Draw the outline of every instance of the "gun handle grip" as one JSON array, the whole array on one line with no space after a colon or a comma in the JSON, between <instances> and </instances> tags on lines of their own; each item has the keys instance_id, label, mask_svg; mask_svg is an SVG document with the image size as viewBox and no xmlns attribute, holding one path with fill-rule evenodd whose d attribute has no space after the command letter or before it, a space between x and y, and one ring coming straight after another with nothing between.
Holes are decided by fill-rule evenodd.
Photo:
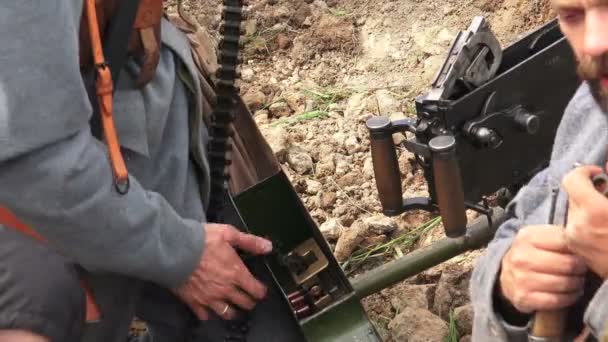
<instances>
[{"instance_id":1,"label":"gun handle grip","mask_svg":"<svg viewBox=\"0 0 608 342\"><path fill-rule=\"evenodd\" d=\"M461 236L466 233L467 220L465 210L464 194L458 161L456 157L455 140L454 136L439 136L434 138L428 143L433 155L432 159L435 190L440 213L444 227L446 236L453 238Z\"/></svg>"},{"instance_id":2,"label":"gun handle grip","mask_svg":"<svg viewBox=\"0 0 608 342\"><path fill-rule=\"evenodd\" d=\"M563 336L567 315L567 309L560 309L562 310L546 311L542 311L535 314L534 320L531 332L531 335L535 337L546 338L558 338Z\"/></svg>"},{"instance_id":3,"label":"gun handle grip","mask_svg":"<svg viewBox=\"0 0 608 342\"><path fill-rule=\"evenodd\" d=\"M401 183L401 179L395 146L390 129L390 119L383 117L376 117L368 120L367 125L370 132L371 152L376 184L384 215L391 216L397 215L403 212L403 204Z\"/></svg>"}]
</instances>

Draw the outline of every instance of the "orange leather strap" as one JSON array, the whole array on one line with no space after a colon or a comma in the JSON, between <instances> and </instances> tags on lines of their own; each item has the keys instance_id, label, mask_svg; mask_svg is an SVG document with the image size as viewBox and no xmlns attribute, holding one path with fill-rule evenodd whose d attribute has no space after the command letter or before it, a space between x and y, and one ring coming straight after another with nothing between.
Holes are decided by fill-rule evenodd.
<instances>
[{"instance_id":1,"label":"orange leather strap","mask_svg":"<svg viewBox=\"0 0 608 342\"><path fill-rule=\"evenodd\" d=\"M141 67L136 83L137 87L143 87L153 78L160 59L161 33L161 20L164 13L163 0L139 0L139 5L130 36L128 49L129 53L133 56L141 57L140 63ZM90 53L92 49L91 35L89 30L87 11L86 5L83 9L83 13L79 35L80 67L84 69L91 66L93 57ZM97 10L96 14L98 27L98 32L100 32L102 37L109 22L114 15L121 4L125 0L95 0Z\"/></svg>"},{"instance_id":2,"label":"orange leather strap","mask_svg":"<svg viewBox=\"0 0 608 342\"><path fill-rule=\"evenodd\" d=\"M95 0L87 0L86 5L86 12L92 52L93 56L93 60L97 73L97 77L96 86L100 112L103 128L105 141L108 148L111 165L117 190L121 193L127 193L129 184L128 172L121 151L113 116L113 83L110 70L105 62L96 11Z\"/></svg>"},{"instance_id":3,"label":"orange leather strap","mask_svg":"<svg viewBox=\"0 0 608 342\"><path fill-rule=\"evenodd\" d=\"M156 69L160 59L160 24L163 13L163 3L159 0L140 0L139 10L138 10L134 25L135 33L137 35L135 45L140 46L143 51L143 59L140 74L137 81L137 85L141 87L150 81L154 77Z\"/></svg>"},{"instance_id":4,"label":"orange leather strap","mask_svg":"<svg viewBox=\"0 0 608 342\"><path fill-rule=\"evenodd\" d=\"M138 76L137 85L141 87L153 79L157 67L160 60L160 48L156 32L155 31L155 27L148 27L137 30L143 49L143 59L139 77Z\"/></svg>"},{"instance_id":5,"label":"orange leather strap","mask_svg":"<svg viewBox=\"0 0 608 342\"><path fill-rule=\"evenodd\" d=\"M0 224L15 230L36 240L41 243L45 244L47 243L45 239L35 231L27 225L19 220L13 213L6 208L0 206ZM86 301L86 321L90 323L99 321L101 318L101 312L90 291L87 284L81 280L81 285L85 291Z\"/></svg>"}]
</instances>

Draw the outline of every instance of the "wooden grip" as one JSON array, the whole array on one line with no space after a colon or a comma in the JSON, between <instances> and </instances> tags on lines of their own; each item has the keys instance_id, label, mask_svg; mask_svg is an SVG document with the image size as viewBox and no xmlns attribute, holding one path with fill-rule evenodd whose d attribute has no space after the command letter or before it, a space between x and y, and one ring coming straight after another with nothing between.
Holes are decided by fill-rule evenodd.
<instances>
[{"instance_id":1,"label":"wooden grip","mask_svg":"<svg viewBox=\"0 0 608 342\"><path fill-rule=\"evenodd\" d=\"M432 162L435 193L446 236L452 238L456 238L466 234L467 220L464 194L460 170L456 154L456 139L452 136L437 136L429 141L429 146L433 154Z\"/></svg>"},{"instance_id":2,"label":"wooden grip","mask_svg":"<svg viewBox=\"0 0 608 342\"><path fill-rule=\"evenodd\" d=\"M403 203L401 183L401 178L395 146L392 136L391 127L391 120L387 117L373 117L368 120L366 124L370 132L371 153L376 184L384 215L391 216L400 215L403 211Z\"/></svg>"},{"instance_id":3,"label":"wooden grip","mask_svg":"<svg viewBox=\"0 0 608 342\"><path fill-rule=\"evenodd\" d=\"M532 330L532 335L536 337L555 338L563 337L568 310L566 309L562 309L560 310L550 311L546 311L536 312L534 320Z\"/></svg>"}]
</instances>

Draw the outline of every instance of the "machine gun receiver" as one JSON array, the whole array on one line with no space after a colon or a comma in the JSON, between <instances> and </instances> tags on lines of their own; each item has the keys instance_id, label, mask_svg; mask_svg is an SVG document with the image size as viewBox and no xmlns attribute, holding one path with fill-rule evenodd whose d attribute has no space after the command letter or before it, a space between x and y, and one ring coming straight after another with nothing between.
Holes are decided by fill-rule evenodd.
<instances>
[{"instance_id":1,"label":"machine gun receiver","mask_svg":"<svg viewBox=\"0 0 608 342\"><path fill-rule=\"evenodd\" d=\"M440 212L447 237L457 237L465 234L467 222L464 210L471 209L489 216L488 197L504 193L500 203L506 203L519 188L548 163L555 133L567 104L580 83L576 73L575 60L569 45L561 33L555 19L502 50L484 18L476 17L468 30L457 36L429 92L416 99L416 119L391 120L386 117L372 117L367 123L371 142L372 158L378 191L384 214L393 217L413 208ZM408 132L410 136L402 145L415 155L417 165L422 168L429 188L429 198L402 198L402 186L392 134Z\"/></svg>"}]
</instances>

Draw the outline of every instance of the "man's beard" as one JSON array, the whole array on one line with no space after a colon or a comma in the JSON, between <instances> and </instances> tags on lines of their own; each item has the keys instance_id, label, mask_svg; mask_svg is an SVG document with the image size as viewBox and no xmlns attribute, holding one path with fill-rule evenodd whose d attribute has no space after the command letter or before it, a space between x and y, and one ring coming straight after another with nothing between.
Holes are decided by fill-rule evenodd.
<instances>
[{"instance_id":1,"label":"man's beard","mask_svg":"<svg viewBox=\"0 0 608 342\"><path fill-rule=\"evenodd\" d=\"M601 78L608 78L608 53L601 56L595 57L584 55L579 60L577 70L580 77L589 83L592 95L595 100L604 112L608 112L608 87L602 85Z\"/></svg>"}]
</instances>

